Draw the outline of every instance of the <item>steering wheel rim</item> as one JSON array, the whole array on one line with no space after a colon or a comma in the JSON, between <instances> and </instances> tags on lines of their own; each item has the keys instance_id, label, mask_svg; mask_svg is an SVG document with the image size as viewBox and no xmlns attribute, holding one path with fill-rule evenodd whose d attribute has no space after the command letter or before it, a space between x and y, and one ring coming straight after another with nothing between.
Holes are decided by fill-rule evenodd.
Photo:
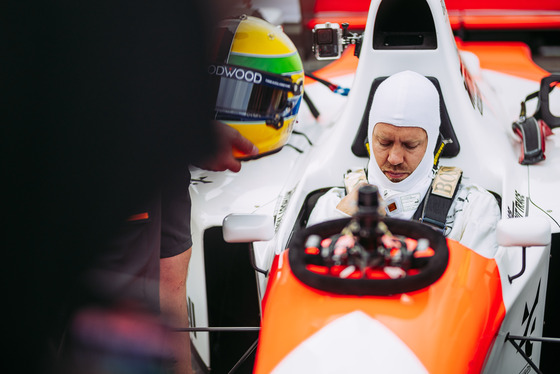
<instances>
[{"instance_id":1,"label":"steering wheel rim","mask_svg":"<svg viewBox=\"0 0 560 374\"><path fill-rule=\"evenodd\" d=\"M323 239L339 233L350 222L351 218L346 218L322 223L301 230L296 233L290 246L288 256L291 269L295 276L307 286L330 293L345 295L359 295L386 296L416 291L429 286L439 279L446 270L449 259L449 251L445 237L440 233L430 227L418 222L387 218L381 219L392 233L396 235L401 235L417 240L423 238L428 239L434 254L421 269L418 273L401 278L391 279L362 279L342 278L320 274L310 271L307 267L310 263L310 255L305 253L305 244L308 237L312 235L318 235Z\"/></svg>"}]
</instances>

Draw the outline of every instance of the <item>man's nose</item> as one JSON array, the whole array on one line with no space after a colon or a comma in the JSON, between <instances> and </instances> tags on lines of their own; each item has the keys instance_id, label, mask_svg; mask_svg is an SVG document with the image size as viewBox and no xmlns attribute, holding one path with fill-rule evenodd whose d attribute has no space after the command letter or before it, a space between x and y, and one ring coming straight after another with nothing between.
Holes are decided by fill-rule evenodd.
<instances>
[{"instance_id":1,"label":"man's nose","mask_svg":"<svg viewBox=\"0 0 560 374\"><path fill-rule=\"evenodd\" d=\"M398 145L393 145L390 150L389 152L388 159L387 159L390 164L395 165L403 164L404 154L402 147Z\"/></svg>"}]
</instances>

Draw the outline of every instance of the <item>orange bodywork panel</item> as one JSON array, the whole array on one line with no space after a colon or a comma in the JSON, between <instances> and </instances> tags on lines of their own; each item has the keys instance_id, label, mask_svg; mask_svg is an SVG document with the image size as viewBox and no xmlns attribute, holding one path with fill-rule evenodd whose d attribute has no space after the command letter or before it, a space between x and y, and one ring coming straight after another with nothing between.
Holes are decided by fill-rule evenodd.
<instances>
[{"instance_id":1,"label":"orange bodywork panel","mask_svg":"<svg viewBox=\"0 0 560 374\"><path fill-rule=\"evenodd\" d=\"M500 72L514 76L531 80L539 81L544 77L550 75L547 71L538 66L531 58L531 52L529 48L526 44L519 42L462 42L460 39L456 38L457 47L461 50L468 51L474 53L479 59L481 68Z\"/></svg>"},{"instance_id":2,"label":"orange bodywork panel","mask_svg":"<svg viewBox=\"0 0 560 374\"><path fill-rule=\"evenodd\" d=\"M461 50L474 53L479 59L481 68L491 70L518 77L535 81L539 81L550 73L536 64L531 57L531 52L528 46L521 42L464 42L456 38L457 47ZM358 58L353 55L354 51L354 45L347 47L340 59L334 61L328 65L312 73L324 79L329 79L338 76L355 73L358 63ZM305 77L305 84L313 83L313 79Z\"/></svg>"},{"instance_id":3,"label":"orange bodywork panel","mask_svg":"<svg viewBox=\"0 0 560 374\"><path fill-rule=\"evenodd\" d=\"M354 56L355 45L349 45L343 52L340 58L332 61L332 62L318 70L312 73L322 78L327 79L344 75L351 74L355 74L357 68L358 62L358 57ZM311 78L307 76L305 78L305 84L316 82Z\"/></svg>"},{"instance_id":4,"label":"orange bodywork panel","mask_svg":"<svg viewBox=\"0 0 560 374\"><path fill-rule=\"evenodd\" d=\"M485 258L456 242L448 240L450 255L448 267L440 279L429 287L415 292L388 297L370 296L335 295L308 287L298 280L290 270L287 250L276 257L270 276L267 292L263 304L263 316L254 373L269 373L296 347L335 319L358 310L377 320L391 330L412 350L430 373L479 373L486 359L488 352L505 315L499 271L494 260Z\"/></svg>"}]
</instances>

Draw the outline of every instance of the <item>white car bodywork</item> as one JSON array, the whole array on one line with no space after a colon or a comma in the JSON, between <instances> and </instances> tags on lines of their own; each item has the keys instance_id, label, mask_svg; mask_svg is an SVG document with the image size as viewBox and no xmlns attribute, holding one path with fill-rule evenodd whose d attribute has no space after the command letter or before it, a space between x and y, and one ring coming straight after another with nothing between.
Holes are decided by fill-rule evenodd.
<instances>
[{"instance_id":1,"label":"white car bodywork","mask_svg":"<svg viewBox=\"0 0 560 374\"><path fill-rule=\"evenodd\" d=\"M453 128L460 143L461 150L456 157L441 160L439 164L460 167L468 181L478 184L500 195L502 199L502 217L521 216L535 217L549 223L551 233L560 233L560 199L554 196L560 188L560 131L556 128L546 142L546 161L528 166L518 164L520 144L510 126L519 116L519 104L526 96L539 89L539 82L480 68L478 57L472 53L458 50L443 3L438 0L428 0L436 28L438 48L428 50L376 50L371 47L374 24L380 0L372 0L356 73L330 78L334 83L351 88L348 98L334 94L319 83L306 84L305 89L322 115L316 120L303 102L295 129L287 145L278 153L244 163L239 173L224 172L218 173L192 168L191 192L193 249L187 285L187 294L197 326L208 326L208 315L204 255L204 233L209 227L221 227L225 218L231 214L264 215L275 219L272 239L252 243L255 265L260 269L269 270L274 256L285 249L306 196L316 189L342 185L342 175L350 168L367 166L367 159L352 154L351 146L364 112L373 79L405 70L412 70L438 79ZM540 290L534 317L538 323L534 335L541 336L550 246L549 241L527 249L526 269L524 275L510 282L506 275L516 274L522 267L520 244L524 236L522 229L529 237L532 231L529 226L523 226L517 241L503 241L495 259L503 276L502 291L507 313L499 335L510 333L522 335L521 323L524 304L534 301L537 286ZM491 373L508 367L517 372L526 365L519 355L501 339L497 339L484 371ZM211 365L208 332L190 335L194 346L206 365ZM465 66L474 81L475 104L465 88L465 79L461 72L461 65ZM264 295L268 279L264 274L255 272L260 301ZM554 95L552 113L560 113L560 100ZM528 113L534 112L534 106L529 106ZM535 353L541 352L538 344ZM257 239L260 231L253 233Z\"/></svg>"}]
</instances>

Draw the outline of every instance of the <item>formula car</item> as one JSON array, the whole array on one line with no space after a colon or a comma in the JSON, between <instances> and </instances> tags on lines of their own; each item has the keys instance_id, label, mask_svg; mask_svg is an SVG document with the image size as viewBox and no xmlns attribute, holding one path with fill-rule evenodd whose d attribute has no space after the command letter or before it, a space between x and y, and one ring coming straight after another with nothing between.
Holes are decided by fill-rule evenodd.
<instances>
[{"instance_id":1,"label":"formula car","mask_svg":"<svg viewBox=\"0 0 560 374\"><path fill-rule=\"evenodd\" d=\"M466 42L454 37L444 2L437 0L372 0L363 35L348 31L347 25L321 23L315 32L330 32L329 38L317 38L315 52L318 58L337 58L324 68L306 76L304 89L307 106L302 104L290 138L280 150L243 163L240 173L212 172L191 167L193 249L187 284L190 332L195 359L209 372L293 373L297 372L504 373L552 372L557 340L547 332L554 332L555 306L554 255L560 248L560 201L553 192L560 190L560 94L553 89L560 79L534 64L524 43ZM366 279L353 279L347 264L335 271L331 255L317 256L321 241L341 233L355 217L307 227L307 219L318 197L333 186L341 186L346 170L367 165L368 155L364 145L369 108L376 88L384 78L402 70L413 70L429 78L439 91L441 102L441 135L451 140L440 157L440 165L461 167L467 179L494 193L500 204L502 218L496 232L499 249L490 259L425 227L420 223L377 218L393 236L385 245L389 253L400 253L411 261L391 265L406 272L404 278L393 279L373 274Z\"/></svg>"}]
</instances>

